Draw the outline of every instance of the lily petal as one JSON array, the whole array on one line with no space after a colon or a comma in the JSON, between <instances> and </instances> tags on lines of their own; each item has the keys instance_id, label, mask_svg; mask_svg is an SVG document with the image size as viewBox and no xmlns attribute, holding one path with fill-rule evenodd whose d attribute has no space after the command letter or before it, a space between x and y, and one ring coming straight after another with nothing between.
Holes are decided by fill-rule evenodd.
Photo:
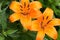
<instances>
[{"instance_id":1,"label":"lily petal","mask_svg":"<svg viewBox=\"0 0 60 40\"><path fill-rule=\"evenodd\" d=\"M45 27L45 33L52 38L56 40L57 38L57 32L55 28L50 25L50 26Z\"/></svg>"},{"instance_id":2,"label":"lily petal","mask_svg":"<svg viewBox=\"0 0 60 40\"><path fill-rule=\"evenodd\" d=\"M41 11L33 9L30 9L30 13L29 11L31 17L34 18L40 17L39 16L43 13Z\"/></svg>"},{"instance_id":3,"label":"lily petal","mask_svg":"<svg viewBox=\"0 0 60 40\"><path fill-rule=\"evenodd\" d=\"M12 1L12 2L9 7L9 8L15 12L20 12L20 3L15 1Z\"/></svg>"},{"instance_id":4,"label":"lily petal","mask_svg":"<svg viewBox=\"0 0 60 40\"><path fill-rule=\"evenodd\" d=\"M21 0L20 3L25 6L27 6L29 4L29 0Z\"/></svg>"},{"instance_id":5,"label":"lily petal","mask_svg":"<svg viewBox=\"0 0 60 40\"><path fill-rule=\"evenodd\" d=\"M49 8L46 8L46 9L43 13L45 19L50 20L53 18L53 10Z\"/></svg>"},{"instance_id":6,"label":"lily petal","mask_svg":"<svg viewBox=\"0 0 60 40\"><path fill-rule=\"evenodd\" d=\"M27 30L31 28L30 25L31 27L31 18L27 17L23 17L19 19L21 20L20 21L21 23L25 30L26 29Z\"/></svg>"},{"instance_id":7,"label":"lily petal","mask_svg":"<svg viewBox=\"0 0 60 40\"><path fill-rule=\"evenodd\" d=\"M43 23L44 21L43 25L47 24L47 22L51 20L53 17L53 10L49 8L45 8L47 9L43 12L44 19Z\"/></svg>"},{"instance_id":8,"label":"lily petal","mask_svg":"<svg viewBox=\"0 0 60 40\"><path fill-rule=\"evenodd\" d=\"M30 3L30 7L35 9L39 9L42 8L42 4L38 1L34 1Z\"/></svg>"},{"instance_id":9,"label":"lily petal","mask_svg":"<svg viewBox=\"0 0 60 40\"><path fill-rule=\"evenodd\" d=\"M52 21L47 25L58 26L60 25L60 19L56 18L52 19Z\"/></svg>"},{"instance_id":10,"label":"lily petal","mask_svg":"<svg viewBox=\"0 0 60 40\"><path fill-rule=\"evenodd\" d=\"M37 35L36 40L44 40L45 32L43 30L39 30L41 31L38 31Z\"/></svg>"},{"instance_id":11,"label":"lily petal","mask_svg":"<svg viewBox=\"0 0 60 40\"><path fill-rule=\"evenodd\" d=\"M35 21L32 21L32 23L30 31L38 31L42 28L39 27L41 27L38 21L37 20L33 20Z\"/></svg>"},{"instance_id":12,"label":"lily petal","mask_svg":"<svg viewBox=\"0 0 60 40\"><path fill-rule=\"evenodd\" d=\"M12 13L14 14L10 15L9 20L12 22L14 22L20 19L20 14L18 13Z\"/></svg>"}]
</instances>

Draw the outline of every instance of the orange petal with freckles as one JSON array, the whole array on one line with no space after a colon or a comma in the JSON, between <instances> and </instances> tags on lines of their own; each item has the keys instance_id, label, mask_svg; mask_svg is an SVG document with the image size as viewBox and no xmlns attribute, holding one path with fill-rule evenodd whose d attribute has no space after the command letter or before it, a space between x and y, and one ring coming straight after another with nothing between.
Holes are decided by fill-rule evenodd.
<instances>
[{"instance_id":1,"label":"orange petal with freckles","mask_svg":"<svg viewBox=\"0 0 60 40\"><path fill-rule=\"evenodd\" d=\"M34 1L30 3L30 7L35 9L39 9L42 8L42 4L38 1Z\"/></svg>"},{"instance_id":2,"label":"orange petal with freckles","mask_svg":"<svg viewBox=\"0 0 60 40\"><path fill-rule=\"evenodd\" d=\"M32 9L30 9L29 13L31 14L29 14L32 18L36 18L40 16L41 14L42 16L42 12L38 10Z\"/></svg>"},{"instance_id":3,"label":"orange petal with freckles","mask_svg":"<svg viewBox=\"0 0 60 40\"><path fill-rule=\"evenodd\" d=\"M31 28L30 25L31 27L31 18L27 17L21 17L20 20L21 23L25 30L26 28L27 30Z\"/></svg>"},{"instance_id":4,"label":"orange petal with freckles","mask_svg":"<svg viewBox=\"0 0 60 40\"><path fill-rule=\"evenodd\" d=\"M49 8L46 8L44 12L43 13L44 19L43 23L44 21L43 26L45 24L53 18L53 10Z\"/></svg>"},{"instance_id":5,"label":"orange petal with freckles","mask_svg":"<svg viewBox=\"0 0 60 40\"><path fill-rule=\"evenodd\" d=\"M23 6L26 5L26 7L29 3L29 0L21 0L20 2Z\"/></svg>"},{"instance_id":6,"label":"orange petal with freckles","mask_svg":"<svg viewBox=\"0 0 60 40\"><path fill-rule=\"evenodd\" d=\"M38 31L42 28L41 27L38 21L34 20L33 22L32 20L32 23L30 31Z\"/></svg>"},{"instance_id":7,"label":"orange petal with freckles","mask_svg":"<svg viewBox=\"0 0 60 40\"><path fill-rule=\"evenodd\" d=\"M43 11L44 19L51 20L53 17L53 10L49 8L46 8L44 12Z\"/></svg>"},{"instance_id":8,"label":"orange petal with freckles","mask_svg":"<svg viewBox=\"0 0 60 40\"><path fill-rule=\"evenodd\" d=\"M20 3L15 1L12 1L12 2L9 7L9 8L15 12L20 12Z\"/></svg>"},{"instance_id":9,"label":"orange petal with freckles","mask_svg":"<svg viewBox=\"0 0 60 40\"><path fill-rule=\"evenodd\" d=\"M57 26L59 26L60 24L60 19L56 18L52 19L51 23L50 21L48 25Z\"/></svg>"},{"instance_id":10,"label":"orange petal with freckles","mask_svg":"<svg viewBox=\"0 0 60 40\"><path fill-rule=\"evenodd\" d=\"M44 31L45 31L46 34L50 37L56 40L57 38L57 34L58 36L56 29L50 25L51 26L46 26Z\"/></svg>"},{"instance_id":11,"label":"orange petal with freckles","mask_svg":"<svg viewBox=\"0 0 60 40\"><path fill-rule=\"evenodd\" d=\"M14 22L20 19L20 14L18 13L12 13L14 14L10 15L9 20L12 22Z\"/></svg>"},{"instance_id":12,"label":"orange petal with freckles","mask_svg":"<svg viewBox=\"0 0 60 40\"><path fill-rule=\"evenodd\" d=\"M44 40L45 32L43 30L39 30L41 31L38 31L36 38L36 40Z\"/></svg>"}]
</instances>

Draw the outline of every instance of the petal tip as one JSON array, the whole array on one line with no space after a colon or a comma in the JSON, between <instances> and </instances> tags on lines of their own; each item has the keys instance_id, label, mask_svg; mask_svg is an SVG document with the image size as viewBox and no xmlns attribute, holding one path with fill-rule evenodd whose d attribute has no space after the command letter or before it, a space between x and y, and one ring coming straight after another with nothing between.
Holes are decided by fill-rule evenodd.
<instances>
[{"instance_id":1,"label":"petal tip","mask_svg":"<svg viewBox=\"0 0 60 40\"><path fill-rule=\"evenodd\" d=\"M14 21L14 20L10 15L9 20L9 21L13 23Z\"/></svg>"}]
</instances>

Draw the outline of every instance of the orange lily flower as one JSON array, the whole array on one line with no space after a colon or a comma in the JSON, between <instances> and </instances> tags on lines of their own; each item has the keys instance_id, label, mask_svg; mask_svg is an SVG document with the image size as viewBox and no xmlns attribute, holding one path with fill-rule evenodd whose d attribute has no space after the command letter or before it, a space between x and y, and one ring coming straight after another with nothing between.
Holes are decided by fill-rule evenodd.
<instances>
[{"instance_id":1,"label":"orange lily flower","mask_svg":"<svg viewBox=\"0 0 60 40\"><path fill-rule=\"evenodd\" d=\"M32 26L30 30L33 31L37 31L38 32L37 35L36 40L44 40L44 38L45 34L46 34L55 40L57 39L57 32L55 28L52 26L56 26L60 25L60 19L56 18L53 18L53 10L49 8L46 8L46 9L43 13L42 15L32 22Z\"/></svg>"},{"instance_id":2,"label":"orange lily flower","mask_svg":"<svg viewBox=\"0 0 60 40\"><path fill-rule=\"evenodd\" d=\"M39 9L42 8L42 4L40 2L36 1L29 2L29 0L20 0L20 2L14 1L13 0L9 7L10 9L14 11L14 12L11 16L10 14L9 20L12 22L16 22L14 21L20 20L21 23L25 29L30 28L31 22L31 18L38 17L39 16L41 12L40 13Z\"/></svg>"}]
</instances>

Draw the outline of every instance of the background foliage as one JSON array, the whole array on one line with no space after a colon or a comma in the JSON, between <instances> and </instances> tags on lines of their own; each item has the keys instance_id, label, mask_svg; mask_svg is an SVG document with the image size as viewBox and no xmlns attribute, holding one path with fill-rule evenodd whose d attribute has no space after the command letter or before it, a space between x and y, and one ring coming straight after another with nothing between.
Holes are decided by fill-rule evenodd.
<instances>
[{"instance_id":1,"label":"background foliage","mask_svg":"<svg viewBox=\"0 0 60 40\"><path fill-rule=\"evenodd\" d=\"M0 40L35 40L36 36L36 32L33 32L24 30L20 22L18 21L17 21L13 23L10 22L8 18L9 18L9 17L12 13L12 12L9 8L9 4L10 4L12 0L0 0ZM54 11L54 17L59 18L60 18L60 0L37 0L39 1L43 4L43 8L41 8L42 13L44 11L46 7L49 7L53 9ZM56 40L60 40L60 27L57 27L56 29L58 32L58 39ZM51 38L46 35L44 39L45 40L53 40Z\"/></svg>"}]
</instances>

